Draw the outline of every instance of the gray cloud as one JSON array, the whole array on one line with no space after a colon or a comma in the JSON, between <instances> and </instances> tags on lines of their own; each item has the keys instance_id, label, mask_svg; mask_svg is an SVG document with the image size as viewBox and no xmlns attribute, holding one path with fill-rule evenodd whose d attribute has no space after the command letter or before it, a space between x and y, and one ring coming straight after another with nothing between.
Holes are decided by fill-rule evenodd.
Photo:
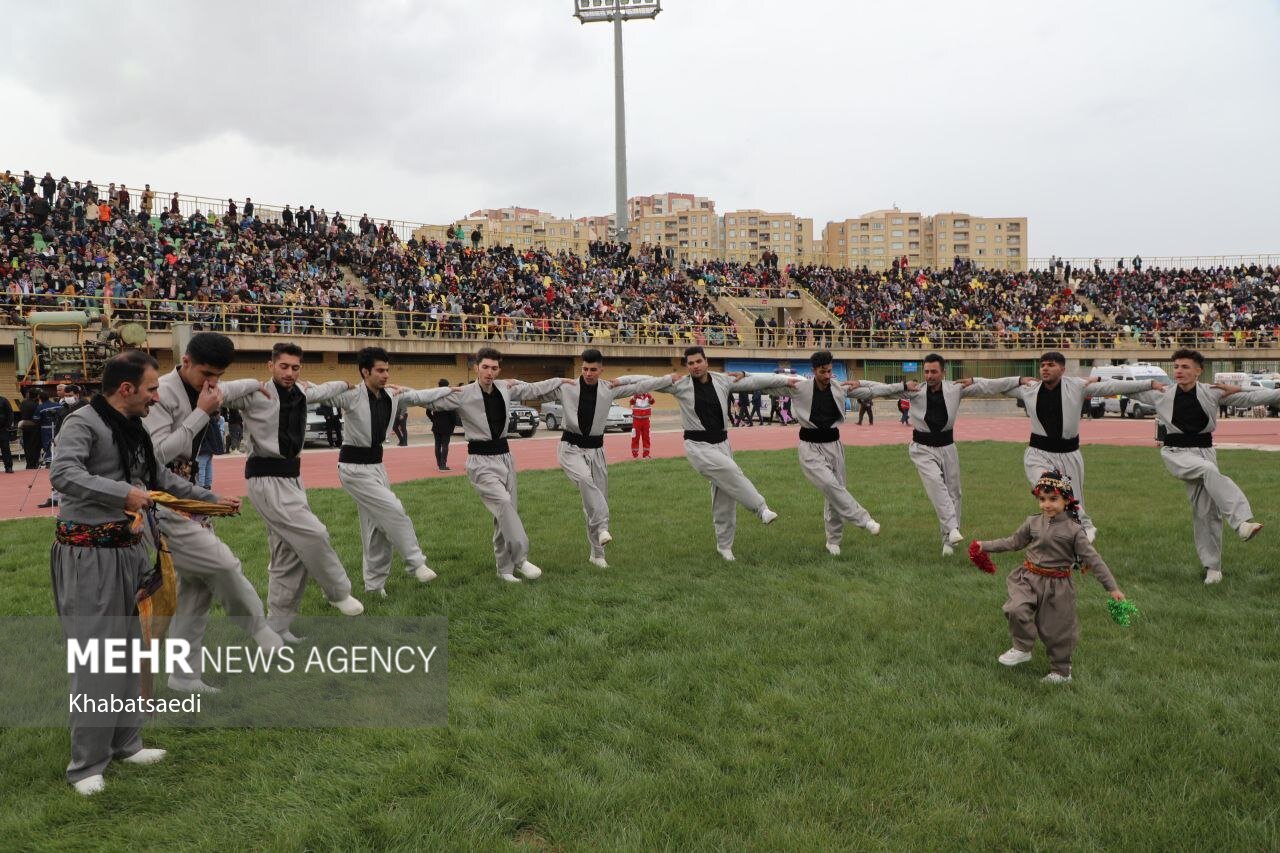
<instances>
[{"instance_id":1,"label":"gray cloud","mask_svg":"<svg viewBox=\"0 0 1280 853\"><path fill-rule=\"evenodd\" d=\"M631 194L672 190L712 196L721 208L788 209L823 223L894 203L910 209L1030 216L1033 254L1172 254L1280 250L1280 170L1273 164L1280 123L1274 100L1280 88L1280 13L1275 3L948 3L747 3L730 0L669 0L658 20L626 25ZM11 32L24 34L0 60L0 84L38 103L47 119L36 126L7 122L0 135L7 166L83 176L108 162L113 177L223 195L252 194L261 201L305 202L427 221L447 221L477 207L518 203L578 216L612 209L612 42L607 25L582 26L572 19L570 0L437 0L433 2L95 3L84 1L11 8Z\"/></svg>"}]
</instances>

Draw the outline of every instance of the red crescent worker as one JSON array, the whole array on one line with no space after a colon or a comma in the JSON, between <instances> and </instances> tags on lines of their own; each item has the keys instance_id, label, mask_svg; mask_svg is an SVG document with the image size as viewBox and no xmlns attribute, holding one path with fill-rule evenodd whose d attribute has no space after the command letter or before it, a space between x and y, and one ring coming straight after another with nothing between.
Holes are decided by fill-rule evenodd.
<instances>
[{"instance_id":1,"label":"red crescent worker","mask_svg":"<svg viewBox=\"0 0 1280 853\"><path fill-rule=\"evenodd\" d=\"M643 443L643 458L649 458L651 445L650 436L650 417L655 398L648 391L631 396L630 401L633 420L633 428L631 442L632 457L636 459L639 454L641 445Z\"/></svg>"}]
</instances>

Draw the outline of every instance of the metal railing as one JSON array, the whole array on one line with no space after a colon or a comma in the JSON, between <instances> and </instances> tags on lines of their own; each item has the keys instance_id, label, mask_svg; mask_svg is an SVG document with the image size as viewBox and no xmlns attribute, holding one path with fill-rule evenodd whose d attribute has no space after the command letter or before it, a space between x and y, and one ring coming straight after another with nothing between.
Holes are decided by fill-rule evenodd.
<instances>
[{"instance_id":1,"label":"metal railing","mask_svg":"<svg viewBox=\"0 0 1280 853\"><path fill-rule=\"evenodd\" d=\"M1058 350L1080 354L1121 349L1158 351L1186 347L1204 350L1279 349L1277 330L1212 330L1126 332L1118 330L1034 331L857 329L741 329L735 324L674 323L609 319L573 319L323 306L300 302L270 304L76 296L27 298L6 296L4 304L10 315L52 310L81 310L101 316L115 328L132 323L153 331L162 331L179 322L231 334L263 334L283 337L319 335L439 340L621 345L691 345L779 349L888 350L924 351L937 350Z\"/></svg>"},{"instance_id":2,"label":"metal railing","mask_svg":"<svg viewBox=\"0 0 1280 853\"><path fill-rule=\"evenodd\" d=\"M1140 254L1143 270L1160 269L1179 269L1229 267L1256 265L1261 266L1280 266L1280 254L1256 254L1252 255L1170 256L1148 257ZM1104 273L1117 272L1119 262L1124 262L1123 271L1127 273L1133 270L1132 262L1134 255L1126 257L1028 258L1028 268L1034 270L1047 270L1058 261L1071 265L1073 271L1093 272L1095 259Z\"/></svg>"}]
</instances>

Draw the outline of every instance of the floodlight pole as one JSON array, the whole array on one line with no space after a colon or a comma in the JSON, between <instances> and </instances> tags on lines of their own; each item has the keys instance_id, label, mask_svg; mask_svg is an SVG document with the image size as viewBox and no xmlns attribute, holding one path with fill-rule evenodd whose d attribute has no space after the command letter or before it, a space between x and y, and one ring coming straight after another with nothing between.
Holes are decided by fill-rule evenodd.
<instances>
[{"instance_id":1,"label":"floodlight pole","mask_svg":"<svg viewBox=\"0 0 1280 853\"><path fill-rule=\"evenodd\" d=\"M618 242L627 242L629 235L629 219L627 207L627 185L624 75L622 23L627 19L654 18L661 10L660 0L616 0L601 2L597 0L575 0L576 15L582 24L607 20L612 22L614 35L615 121L615 189L616 193L615 238Z\"/></svg>"},{"instance_id":2,"label":"floodlight pole","mask_svg":"<svg viewBox=\"0 0 1280 853\"><path fill-rule=\"evenodd\" d=\"M623 20L618 7L618 0L614 0L615 4L615 13L613 17L615 81L615 182L616 204L616 239L618 243L627 242L629 221L627 206L627 184L624 73L622 29Z\"/></svg>"}]
</instances>

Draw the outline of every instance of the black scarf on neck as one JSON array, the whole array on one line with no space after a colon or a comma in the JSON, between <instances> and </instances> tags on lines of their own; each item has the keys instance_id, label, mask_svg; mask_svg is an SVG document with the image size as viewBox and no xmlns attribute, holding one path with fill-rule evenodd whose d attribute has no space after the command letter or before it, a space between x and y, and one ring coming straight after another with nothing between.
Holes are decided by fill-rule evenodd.
<instances>
[{"instance_id":1,"label":"black scarf on neck","mask_svg":"<svg viewBox=\"0 0 1280 853\"><path fill-rule=\"evenodd\" d=\"M155 489L157 485L157 463L149 433L140 416L126 417L108 403L105 397L99 393L92 398L90 405L101 418L111 432L119 455L119 459L126 481L132 482L135 470L141 468L140 473L148 489Z\"/></svg>"}]
</instances>

